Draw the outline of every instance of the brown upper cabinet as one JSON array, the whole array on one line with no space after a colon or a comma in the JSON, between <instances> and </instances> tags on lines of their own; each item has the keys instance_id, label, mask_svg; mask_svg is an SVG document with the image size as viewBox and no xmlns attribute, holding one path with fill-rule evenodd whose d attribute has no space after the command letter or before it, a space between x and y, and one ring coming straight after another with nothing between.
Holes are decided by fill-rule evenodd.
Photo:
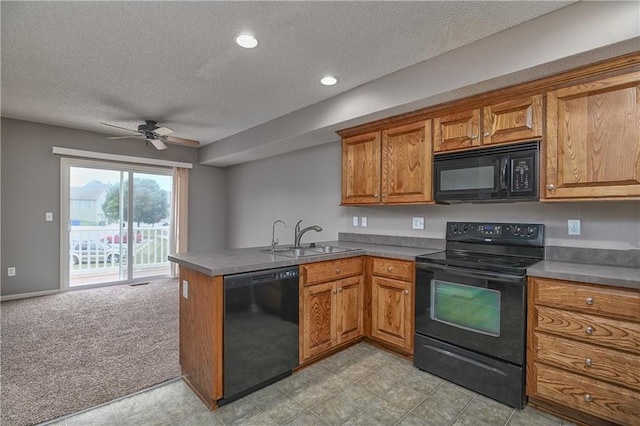
<instances>
[{"instance_id":1,"label":"brown upper cabinet","mask_svg":"<svg viewBox=\"0 0 640 426\"><path fill-rule=\"evenodd\" d=\"M566 199L611 199L629 197L640 197L640 71L576 85L548 92L547 97L546 179L542 193L545 200Z\"/></svg>"},{"instance_id":2,"label":"brown upper cabinet","mask_svg":"<svg viewBox=\"0 0 640 426\"><path fill-rule=\"evenodd\" d=\"M470 110L452 113L434 118L434 152L439 152L463 149L486 145L508 143L533 139L542 137L542 95L538 94L494 104Z\"/></svg>"},{"instance_id":3,"label":"brown upper cabinet","mask_svg":"<svg viewBox=\"0 0 640 426\"><path fill-rule=\"evenodd\" d=\"M432 143L431 120L428 120L345 138L342 141L342 204L399 204L432 202Z\"/></svg>"}]
</instances>

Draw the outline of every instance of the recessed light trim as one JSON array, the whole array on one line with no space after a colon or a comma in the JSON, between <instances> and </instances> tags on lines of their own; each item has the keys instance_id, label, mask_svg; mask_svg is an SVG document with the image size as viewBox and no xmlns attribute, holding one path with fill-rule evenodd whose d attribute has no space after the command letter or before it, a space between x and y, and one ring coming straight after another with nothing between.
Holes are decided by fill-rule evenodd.
<instances>
[{"instance_id":1,"label":"recessed light trim","mask_svg":"<svg viewBox=\"0 0 640 426\"><path fill-rule=\"evenodd\" d=\"M244 48L245 48L249 49L254 48L258 45L258 40L252 35L247 33L243 33L236 36L235 40L238 45Z\"/></svg>"},{"instance_id":2,"label":"recessed light trim","mask_svg":"<svg viewBox=\"0 0 640 426\"><path fill-rule=\"evenodd\" d=\"M332 76L325 76L320 80L321 84L325 85L326 86L330 86L334 85L338 82L337 78L336 78Z\"/></svg>"}]
</instances>

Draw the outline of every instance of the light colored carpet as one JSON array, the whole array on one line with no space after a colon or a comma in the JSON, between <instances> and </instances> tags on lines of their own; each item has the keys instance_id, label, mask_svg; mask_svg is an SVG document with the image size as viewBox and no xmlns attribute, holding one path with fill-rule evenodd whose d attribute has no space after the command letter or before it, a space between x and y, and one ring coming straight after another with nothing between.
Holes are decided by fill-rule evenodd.
<instances>
[{"instance_id":1,"label":"light colored carpet","mask_svg":"<svg viewBox=\"0 0 640 426\"><path fill-rule=\"evenodd\" d=\"M34 424L84 409L180 376L178 340L179 320L179 299L178 280L159 280L146 285L135 286L123 285L75 291L48 296L4 302L0 305L1 327L0 349L1 353L1 412L0 423L5 426Z\"/></svg>"}]
</instances>

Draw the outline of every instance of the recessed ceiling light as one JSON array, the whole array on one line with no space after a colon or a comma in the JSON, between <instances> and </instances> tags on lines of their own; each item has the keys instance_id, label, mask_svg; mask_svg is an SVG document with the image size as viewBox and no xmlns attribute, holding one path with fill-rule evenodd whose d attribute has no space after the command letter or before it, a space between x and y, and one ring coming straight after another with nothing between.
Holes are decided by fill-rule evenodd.
<instances>
[{"instance_id":1,"label":"recessed ceiling light","mask_svg":"<svg viewBox=\"0 0 640 426\"><path fill-rule=\"evenodd\" d=\"M244 48L255 48L258 44L258 43L257 39L253 36L249 34L245 33L238 35L235 40L238 45Z\"/></svg>"},{"instance_id":2,"label":"recessed ceiling light","mask_svg":"<svg viewBox=\"0 0 640 426\"><path fill-rule=\"evenodd\" d=\"M321 84L328 86L331 86L336 84L338 80L335 77L331 76L325 76L320 80Z\"/></svg>"}]
</instances>

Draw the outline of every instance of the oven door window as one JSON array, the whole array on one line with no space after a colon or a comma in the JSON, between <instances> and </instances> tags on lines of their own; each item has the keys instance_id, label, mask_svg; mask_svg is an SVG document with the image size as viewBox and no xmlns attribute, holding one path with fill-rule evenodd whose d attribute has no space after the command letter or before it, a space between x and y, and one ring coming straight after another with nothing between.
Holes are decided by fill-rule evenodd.
<instances>
[{"instance_id":1,"label":"oven door window","mask_svg":"<svg viewBox=\"0 0 640 426\"><path fill-rule=\"evenodd\" d=\"M431 319L463 329L496 337L500 337L500 292L496 290L480 287L471 286L432 279L431 284L431 304L430 315Z\"/></svg>"}]
</instances>

